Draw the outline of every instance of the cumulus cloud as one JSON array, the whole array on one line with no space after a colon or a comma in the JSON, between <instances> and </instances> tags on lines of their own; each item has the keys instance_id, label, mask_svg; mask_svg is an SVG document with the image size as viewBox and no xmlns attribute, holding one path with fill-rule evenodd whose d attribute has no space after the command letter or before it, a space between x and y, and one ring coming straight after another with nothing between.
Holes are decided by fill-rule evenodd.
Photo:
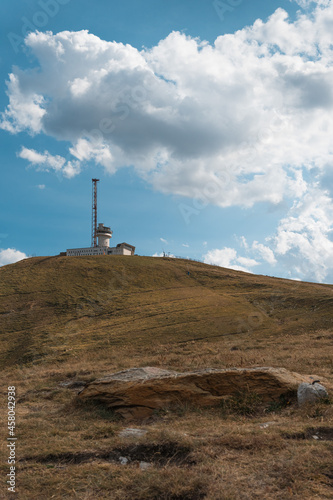
<instances>
[{"instance_id":1,"label":"cumulus cloud","mask_svg":"<svg viewBox=\"0 0 333 500\"><path fill-rule=\"evenodd\" d=\"M296 202L286 217L281 220L278 226L275 236L271 238L271 244L277 257L283 263L293 272L297 271L300 279L314 281L326 281L333 282L333 243L332 239L333 225L333 208L332 201L328 194L318 189L313 189L300 201Z\"/></svg>"},{"instance_id":2,"label":"cumulus cloud","mask_svg":"<svg viewBox=\"0 0 333 500\"><path fill-rule=\"evenodd\" d=\"M2 115L1 127L13 133L25 130L31 134L43 133L71 143L69 151L74 160L64 171L70 177L79 171L78 162L94 162L112 173L120 167L134 165L138 173L162 191L196 198L205 195L209 202L222 206L242 205L247 206L264 201L277 204L286 196L293 198L304 193L303 169L324 168L333 158L332 134L333 128L332 53L331 36L333 21L333 4L320 2L314 12L302 14L292 23L284 10L279 9L265 22L259 19L252 25L236 32L218 37L213 45L174 31L151 49L138 50L130 45L105 41L88 32L30 33L25 42L39 62L39 66L28 70L14 69L8 81L9 105Z\"/></svg>"},{"instance_id":3,"label":"cumulus cloud","mask_svg":"<svg viewBox=\"0 0 333 500\"><path fill-rule=\"evenodd\" d=\"M243 235L240 239L240 246L246 257L239 257L236 250L231 248L217 249L208 252L205 256L205 262L241 270L239 264L246 266L247 261L251 263L246 267L267 263L271 266L278 267L283 274L291 279L333 283L333 203L328 193L317 186L308 191L302 199L295 202L287 214L278 224L277 228L273 234L265 238L264 243L260 243L256 240L251 243Z\"/></svg>"},{"instance_id":4,"label":"cumulus cloud","mask_svg":"<svg viewBox=\"0 0 333 500\"><path fill-rule=\"evenodd\" d=\"M26 254L22 252L12 248L8 248L6 249L0 249L0 267L6 265L14 263L27 258Z\"/></svg>"},{"instance_id":5,"label":"cumulus cloud","mask_svg":"<svg viewBox=\"0 0 333 500\"><path fill-rule=\"evenodd\" d=\"M48 171L52 170L58 173L62 173L65 177L69 178L73 177L79 173L81 169L81 164L77 161L66 161L66 159L58 155L52 156L48 151L44 151L44 153L40 153L32 149L22 147L21 151L17 154L20 158L25 159L33 166L40 170L44 171Z\"/></svg>"},{"instance_id":6,"label":"cumulus cloud","mask_svg":"<svg viewBox=\"0 0 333 500\"><path fill-rule=\"evenodd\" d=\"M239 256L238 257L236 249L226 247L222 249L215 249L208 252L204 255L204 262L208 264L212 264L231 269L247 272L253 272L249 269L259 264L255 259Z\"/></svg>"}]
</instances>

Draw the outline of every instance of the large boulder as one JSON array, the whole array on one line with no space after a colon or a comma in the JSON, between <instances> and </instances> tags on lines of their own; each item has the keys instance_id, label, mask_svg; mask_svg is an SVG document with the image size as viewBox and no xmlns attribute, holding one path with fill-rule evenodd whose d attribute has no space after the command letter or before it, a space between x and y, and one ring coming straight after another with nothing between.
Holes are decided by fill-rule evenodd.
<instances>
[{"instance_id":1,"label":"large boulder","mask_svg":"<svg viewBox=\"0 0 333 500\"><path fill-rule=\"evenodd\" d=\"M164 370L152 367L134 368L115 373L90 383L77 396L82 400L95 400L104 403L127 419L143 419L150 416L157 409L181 402L186 402L198 406L208 406L217 405L223 399L244 390L260 395L263 401L267 402L277 400L281 395L293 393L296 397L298 385L309 378L282 368L243 368L221 369L206 369L185 373Z\"/></svg>"}]
</instances>

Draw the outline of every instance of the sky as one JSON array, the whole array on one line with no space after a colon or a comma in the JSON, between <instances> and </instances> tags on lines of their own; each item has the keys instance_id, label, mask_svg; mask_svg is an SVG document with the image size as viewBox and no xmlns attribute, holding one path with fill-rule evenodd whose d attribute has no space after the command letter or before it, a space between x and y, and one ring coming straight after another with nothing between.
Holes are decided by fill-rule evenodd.
<instances>
[{"instance_id":1,"label":"sky","mask_svg":"<svg viewBox=\"0 0 333 500\"><path fill-rule=\"evenodd\" d=\"M135 245L138 255L170 255L200 260L207 263L253 273L314 282L333 283L332 197L333 121L333 0L167 0L16 0L3 0L0 5L0 114L1 168L0 203L0 265L6 265L31 256L56 255L68 248L87 247L91 245L91 179L98 177L98 220L113 229L112 247L123 241Z\"/></svg>"}]
</instances>

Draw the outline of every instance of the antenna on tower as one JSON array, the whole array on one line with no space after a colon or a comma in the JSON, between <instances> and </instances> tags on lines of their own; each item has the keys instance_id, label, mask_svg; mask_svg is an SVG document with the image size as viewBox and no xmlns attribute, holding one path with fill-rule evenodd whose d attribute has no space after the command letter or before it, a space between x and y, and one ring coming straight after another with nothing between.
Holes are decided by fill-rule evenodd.
<instances>
[{"instance_id":1,"label":"antenna on tower","mask_svg":"<svg viewBox=\"0 0 333 500\"><path fill-rule=\"evenodd\" d=\"M97 247L97 195L97 182L99 182L99 179L92 179L92 235L91 246L93 247Z\"/></svg>"}]
</instances>

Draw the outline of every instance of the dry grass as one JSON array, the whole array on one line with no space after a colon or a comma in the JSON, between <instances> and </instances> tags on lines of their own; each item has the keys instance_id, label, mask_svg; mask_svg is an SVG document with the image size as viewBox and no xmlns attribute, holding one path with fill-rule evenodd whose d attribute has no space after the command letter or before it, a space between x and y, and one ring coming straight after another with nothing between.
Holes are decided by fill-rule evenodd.
<instances>
[{"instance_id":1,"label":"dry grass","mask_svg":"<svg viewBox=\"0 0 333 500\"><path fill-rule=\"evenodd\" d=\"M191 500L285 499L290 498L315 499L333 498L332 441L326 439L295 439L309 428L332 427L333 405L322 403L301 409L294 405L264 407L251 396L228 408L198 409L184 405L159 412L148 425L137 424L149 432L139 438L123 438L118 433L127 425L98 405L86 406L75 403L75 392L62 384L67 381L88 381L121 369L137 366L155 366L182 371L206 367L259 366L283 367L301 373L315 374L332 388L333 370L331 353L333 288L329 286L291 282L241 273L184 261L146 258L58 258L33 259L0 269L0 306L3 398L8 384L17 386L18 460L18 499L38 499ZM146 471L140 468L140 456L152 464ZM128 465L120 465L120 452L130 457ZM7 464L3 460L0 467L3 479L7 472ZM0 498L10 498L2 488Z\"/></svg>"}]
</instances>

